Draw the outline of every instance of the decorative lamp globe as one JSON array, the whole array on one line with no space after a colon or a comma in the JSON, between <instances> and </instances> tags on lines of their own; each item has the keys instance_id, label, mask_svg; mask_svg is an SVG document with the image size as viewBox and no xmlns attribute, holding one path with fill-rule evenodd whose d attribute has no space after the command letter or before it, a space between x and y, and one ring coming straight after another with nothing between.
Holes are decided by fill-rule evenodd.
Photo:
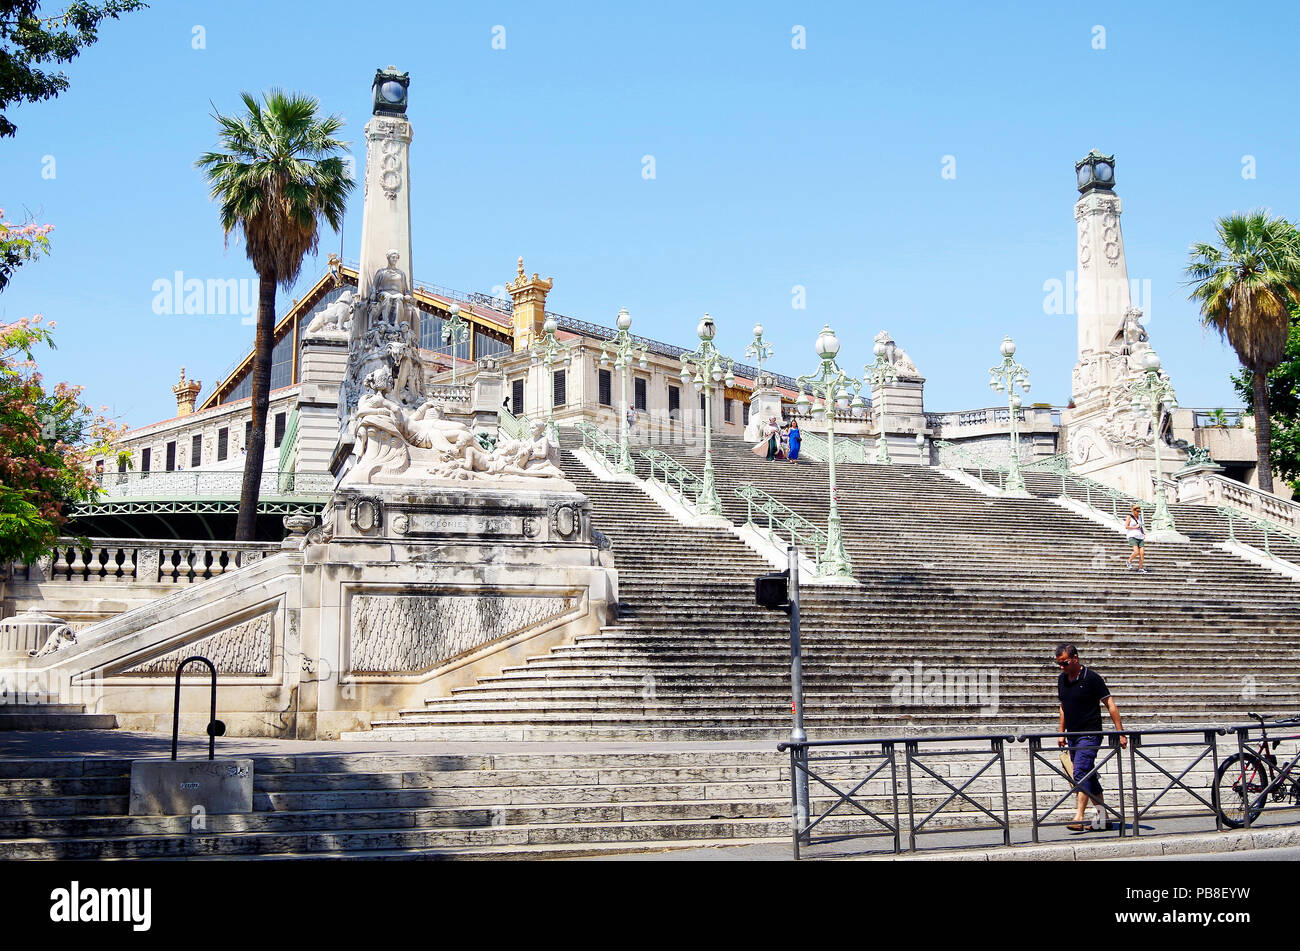
<instances>
[{"instance_id":1,"label":"decorative lamp globe","mask_svg":"<svg viewBox=\"0 0 1300 951\"><path fill-rule=\"evenodd\" d=\"M840 345L838 339L828 325L824 325L823 330L819 333L815 345L816 353L824 360L832 360L838 352Z\"/></svg>"},{"instance_id":2,"label":"decorative lamp globe","mask_svg":"<svg viewBox=\"0 0 1300 951\"><path fill-rule=\"evenodd\" d=\"M449 308L449 312L452 317L457 317L460 315L461 311L460 307L458 303L453 302Z\"/></svg>"},{"instance_id":3,"label":"decorative lamp globe","mask_svg":"<svg viewBox=\"0 0 1300 951\"><path fill-rule=\"evenodd\" d=\"M918 432L915 438L915 442L918 450L924 450L926 442L926 436L922 433Z\"/></svg>"},{"instance_id":4,"label":"decorative lamp globe","mask_svg":"<svg viewBox=\"0 0 1300 951\"><path fill-rule=\"evenodd\" d=\"M543 326L544 331L548 334L553 334L556 332L558 325L554 317L548 316L545 320Z\"/></svg>"},{"instance_id":5,"label":"decorative lamp globe","mask_svg":"<svg viewBox=\"0 0 1300 951\"><path fill-rule=\"evenodd\" d=\"M704 383L702 375L698 372L697 372L693 380L694 388L698 391L702 390Z\"/></svg>"},{"instance_id":6,"label":"decorative lamp globe","mask_svg":"<svg viewBox=\"0 0 1300 951\"><path fill-rule=\"evenodd\" d=\"M887 348L883 342L877 342L873 348L873 352L878 358L884 355Z\"/></svg>"},{"instance_id":7,"label":"decorative lamp globe","mask_svg":"<svg viewBox=\"0 0 1300 951\"><path fill-rule=\"evenodd\" d=\"M727 387L735 387L735 377L730 366L729 365L724 382Z\"/></svg>"},{"instance_id":8,"label":"decorative lamp globe","mask_svg":"<svg viewBox=\"0 0 1300 951\"><path fill-rule=\"evenodd\" d=\"M811 402L807 394L801 390L795 402L796 410L802 414L806 414L810 411Z\"/></svg>"},{"instance_id":9,"label":"decorative lamp globe","mask_svg":"<svg viewBox=\"0 0 1300 951\"><path fill-rule=\"evenodd\" d=\"M710 316L706 313L697 326L697 335L703 341L707 342L712 340L716 334L716 325Z\"/></svg>"},{"instance_id":10,"label":"decorative lamp globe","mask_svg":"<svg viewBox=\"0 0 1300 951\"><path fill-rule=\"evenodd\" d=\"M1000 351L1004 357L1010 358L1016 353L1016 345L1008 334L1004 339L1000 346Z\"/></svg>"},{"instance_id":11,"label":"decorative lamp globe","mask_svg":"<svg viewBox=\"0 0 1300 951\"><path fill-rule=\"evenodd\" d=\"M1160 359L1154 350L1149 350L1143 355L1142 364L1144 369L1158 371L1162 364Z\"/></svg>"},{"instance_id":12,"label":"decorative lamp globe","mask_svg":"<svg viewBox=\"0 0 1300 951\"><path fill-rule=\"evenodd\" d=\"M689 384L691 380L691 374L689 365L684 364L680 374L680 378L683 384Z\"/></svg>"},{"instance_id":13,"label":"decorative lamp globe","mask_svg":"<svg viewBox=\"0 0 1300 951\"><path fill-rule=\"evenodd\" d=\"M843 411L848 409L850 401L849 395L846 389L841 386L835 397L835 404L838 409Z\"/></svg>"},{"instance_id":14,"label":"decorative lamp globe","mask_svg":"<svg viewBox=\"0 0 1300 951\"><path fill-rule=\"evenodd\" d=\"M755 337L761 337L764 331L763 325L760 323L756 323L753 329L753 333Z\"/></svg>"},{"instance_id":15,"label":"decorative lamp globe","mask_svg":"<svg viewBox=\"0 0 1300 951\"><path fill-rule=\"evenodd\" d=\"M600 360L600 364L603 368L609 366L609 355L607 351L602 351Z\"/></svg>"},{"instance_id":16,"label":"decorative lamp globe","mask_svg":"<svg viewBox=\"0 0 1300 951\"><path fill-rule=\"evenodd\" d=\"M866 410L866 404L860 394L855 394L850 406L853 417L864 417Z\"/></svg>"},{"instance_id":17,"label":"decorative lamp globe","mask_svg":"<svg viewBox=\"0 0 1300 951\"><path fill-rule=\"evenodd\" d=\"M638 362L638 366L642 369L648 369L647 355L644 349L640 354Z\"/></svg>"},{"instance_id":18,"label":"decorative lamp globe","mask_svg":"<svg viewBox=\"0 0 1300 951\"><path fill-rule=\"evenodd\" d=\"M715 383L721 381L724 375L724 373L721 367L717 365L713 370L711 374L712 379Z\"/></svg>"},{"instance_id":19,"label":"decorative lamp globe","mask_svg":"<svg viewBox=\"0 0 1300 951\"><path fill-rule=\"evenodd\" d=\"M825 415L826 409L820 398L812 404L811 410L811 414L815 419L820 419Z\"/></svg>"},{"instance_id":20,"label":"decorative lamp globe","mask_svg":"<svg viewBox=\"0 0 1300 951\"><path fill-rule=\"evenodd\" d=\"M617 326L620 331L627 331L630 327L632 321L629 312L623 307L618 313L616 322Z\"/></svg>"},{"instance_id":21,"label":"decorative lamp globe","mask_svg":"<svg viewBox=\"0 0 1300 951\"><path fill-rule=\"evenodd\" d=\"M1019 396L1013 394L1009 401L1010 407L1014 410L1020 409L1022 402Z\"/></svg>"},{"instance_id":22,"label":"decorative lamp globe","mask_svg":"<svg viewBox=\"0 0 1300 951\"><path fill-rule=\"evenodd\" d=\"M1027 393L1031 390L1031 385L1029 381L1022 379L1021 383L1023 390Z\"/></svg>"}]
</instances>

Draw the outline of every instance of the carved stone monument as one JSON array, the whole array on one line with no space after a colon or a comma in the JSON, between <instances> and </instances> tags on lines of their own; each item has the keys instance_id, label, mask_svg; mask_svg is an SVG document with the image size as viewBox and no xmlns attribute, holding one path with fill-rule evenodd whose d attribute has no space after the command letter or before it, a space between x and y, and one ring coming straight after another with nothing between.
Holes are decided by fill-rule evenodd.
<instances>
[{"instance_id":1,"label":"carved stone monument","mask_svg":"<svg viewBox=\"0 0 1300 951\"><path fill-rule=\"evenodd\" d=\"M1153 439L1166 437L1153 431L1153 420L1134 411L1130 386L1142 376L1142 357L1150 347L1149 336L1142 323L1142 311L1132 305L1120 220L1121 203L1114 191L1114 158L1094 150L1076 165L1080 197L1074 208L1078 234L1077 257L1077 288L1078 360L1072 372L1072 408L1062 415L1071 468L1137 497L1152 498L1151 476L1155 463ZM1166 474L1182 466L1185 458L1174 446L1165 446L1161 453Z\"/></svg>"}]
</instances>

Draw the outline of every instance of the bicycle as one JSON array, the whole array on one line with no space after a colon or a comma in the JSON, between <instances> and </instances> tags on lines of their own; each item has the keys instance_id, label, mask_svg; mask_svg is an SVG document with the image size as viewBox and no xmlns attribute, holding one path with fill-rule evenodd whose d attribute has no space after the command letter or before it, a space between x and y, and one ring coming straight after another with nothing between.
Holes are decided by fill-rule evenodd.
<instances>
[{"instance_id":1,"label":"bicycle","mask_svg":"<svg viewBox=\"0 0 1300 951\"><path fill-rule=\"evenodd\" d=\"M1280 802L1290 799L1300 806L1300 755L1279 766L1277 753L1282 740L1300 739L1300 734L1269 738L1267 733L1266 714L1248 713L1249 717L1260 722L1262 737L1256 749L1247 748L1243 754L1235 753L1225 759L1216 772L1213 790L1213 804L1224 824L1232 829L1244 826L1248 803L1250 821L1254 823L1269 801ZM1274 726L1300 725L1300 717L1275 721Z\"/></svg>"}]
</instances>

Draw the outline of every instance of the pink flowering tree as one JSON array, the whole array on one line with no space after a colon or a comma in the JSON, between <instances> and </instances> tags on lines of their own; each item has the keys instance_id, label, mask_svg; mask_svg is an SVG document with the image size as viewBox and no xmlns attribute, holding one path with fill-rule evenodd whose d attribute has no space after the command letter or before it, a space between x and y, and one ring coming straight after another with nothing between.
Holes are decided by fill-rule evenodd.
<instances>
[{"instance_id":1,"label":"pink flowering tree","mask_svg":"<svg viewBox=\"0 0 1300 951\"><path fill-rule=\"evenodd\" d=\"M15 561L31 562L49 551L63 528L69 503L94 499L99 491L92 465L94 457L109 454L125 428L107 419L105 406L97 413L81 402L82 387L59 383L48 389L36 365L35 352L40 345L53 347L52 326L39 315L12 323L0 323L0 565ZM0 254L6 262L16 260L3 276L48 248L49 225L30 225L17 228L5 224L6 230L0 233Z\"/></svg>"}]
</instances>

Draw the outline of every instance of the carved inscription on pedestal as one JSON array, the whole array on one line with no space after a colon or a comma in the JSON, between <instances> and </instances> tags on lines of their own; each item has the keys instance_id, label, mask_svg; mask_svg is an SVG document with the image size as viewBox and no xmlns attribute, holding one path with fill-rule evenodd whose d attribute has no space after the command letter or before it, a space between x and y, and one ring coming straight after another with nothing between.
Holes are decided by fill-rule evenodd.
<instances>
[{"instance_id":1,"label":"carved inscription on pedestal","mask_svg":"<svg viewBox=\"0 0 1300 951\"><path fill-rule=\"evenodd\" d=\"M499 535L520 536L525 534L523 517L515 516L449 515L412 513L409 518L407 534L415 536L468 535Z\"/></svg>"},{"instance_id":2,"label":"carved inscription on pedestal","mask_svg":"<svg viewBox=\"0 0 1300 951\"><path fill-rule=\"evenodd\" d=\"M429 596L359 595L352 597L350 615L350 668L356 673L415 672L426 670L496 640L535 627L572 609L573 598L484 595Z\"/></svg>"}]
</instances>

